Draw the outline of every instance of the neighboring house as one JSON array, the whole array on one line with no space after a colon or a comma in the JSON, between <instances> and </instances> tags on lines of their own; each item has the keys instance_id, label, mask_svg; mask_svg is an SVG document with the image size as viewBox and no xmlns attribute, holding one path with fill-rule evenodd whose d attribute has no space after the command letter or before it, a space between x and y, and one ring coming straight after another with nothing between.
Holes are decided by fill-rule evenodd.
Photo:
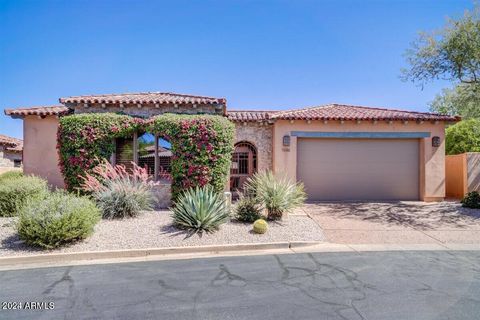
<instances>
[{"instance_id":1,"label":"neighboring house","mask_svg":"<svg viewBox=\"0 0 480 320\"><path fill-rule=\"evenodd\" d=\"M0 170L5 172L5 168L20 168L22 165L22 161L23 141L19 139L14 138L3 135L0 134Z\"/></svg>"},{"instance_id":2,"label":"neighboring house","mask_svg":"<svg viewBox=\"0 0 480 320\"><path fill-rule=\"evenodd\" d=\"M225 116L236 124L236 138L231 173L230 189L240 189L247 178L256 172L271 169L277 174L284 174L293 179L304 183L310 200L412 200L439 201L445 198L445 155L444 131L446 123L460 120L460 118L435 114L335 104L285 111L227 111L225 99L167 93L124 94L81 96L59 99L62 105L4 110L7 115L24 120L24 172L45 176L53 185L62 186L63 182L57 163L56 137L59 117L72 113L99 112L121 112L125 114L147 117L163 113L214 114ZM133 159L141 163L142 156L132 154L134 139L117 141L117 152L112 157L116 163L125 163ZM159 154L164 152L167 157L171 155L170 151L158 149Z\"/></svg>"}]
</instances>

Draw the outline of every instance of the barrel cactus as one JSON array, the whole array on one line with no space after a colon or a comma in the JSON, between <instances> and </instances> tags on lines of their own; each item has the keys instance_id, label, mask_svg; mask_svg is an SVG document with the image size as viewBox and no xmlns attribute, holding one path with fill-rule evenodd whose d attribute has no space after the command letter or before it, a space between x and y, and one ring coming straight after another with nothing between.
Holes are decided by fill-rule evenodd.
<instances>
[{"instance_id":1,"label":"barrel cactus","mask_svg":"<svg viewBox=\"0 0 480 320\"><path fill-rule=\"evenodd\" d=\"M259 219L255 221L253 225L253 231L258 234L262 234L266 233L267 229L268 229L268 225L266 221L262 219Z\"/></svg>"}]
</instances>

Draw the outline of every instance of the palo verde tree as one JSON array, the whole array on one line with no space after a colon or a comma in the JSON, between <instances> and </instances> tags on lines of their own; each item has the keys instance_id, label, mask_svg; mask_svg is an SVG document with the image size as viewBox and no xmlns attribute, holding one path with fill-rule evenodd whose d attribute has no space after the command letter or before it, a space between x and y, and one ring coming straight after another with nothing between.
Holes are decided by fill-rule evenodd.
<instances>
[{"instance_id":1,"label":"palo verde tree","mask_svg":"<svg viewBox=\"0 0 480 320\"><path fill-rule=\"evenodd\" d=\"M449 19L443 28L430 33L422 32L412 44L411 48L407 50L406 57L409 67L402 70L402 78L419 84L423 87L427 82L437 80L445 80L453 82L454 88L445 90L437 96L430 106L432 111L447 114L461 115L465 118L480 117L480 8L477 4L472 11L467 11L460 19Z\"/></svg>"}]
</instances>

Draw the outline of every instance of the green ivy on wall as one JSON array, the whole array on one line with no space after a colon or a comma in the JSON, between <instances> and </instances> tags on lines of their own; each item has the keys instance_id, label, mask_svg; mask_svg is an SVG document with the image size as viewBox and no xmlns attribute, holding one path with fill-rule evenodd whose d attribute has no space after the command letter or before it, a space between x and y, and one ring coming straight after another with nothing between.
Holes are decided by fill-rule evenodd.
<instances>
[{"instance_id":1,"label":"green ivy on wall","mask_svg":"<svg viewBox=\"0 0 480 320\"><path fill-rule=\"evenodd\" d=\"M167 139L171 143L172 155L171 164L172 186L172 197L174 201L183 190L197 186L212 185L217 192L223 191L226 185L231 164L231 156L233 149L235 127L229 120L222 116L210 115L188 115L167 114L150 118L146 124L146 130Z\"/></svg>"},{"instance_id":2,"label":"green ivy on wall","mask_svg":"<svg viewBox=\"0 0 480 320\"><path fill-rule=\"evenodd\" d=\"M110 113L87 113L65 116L60 118L57 136L57 147L59 154L59 164L67 189L71 191L77 190L80 186L81 181L80 176L85 176L86 172L90 172L104 158L109 159L112 154L115 150L114 138L127 137L132 136L134 132L143 130L145 120L125 115L121 115Z\"/></svg>"},{"instance_id":3,"label":"green ivy on wall","mask_svg":"<svg viewBox=\"0 0 480 320\"><path fill-rule=\"evenodd\" d=\"M172 188L172 197L174 201L183 190L197 186L212 185L219 193L225 188L231 163L231 155L233 151L234 131L234 125L225 117L213 115L186 115L168 114L156 116L147 120L124 115L107 113L80 114L61 117L57 140L60 159L60 167L68 190L76 190L80 185L80 177L91 171L103 158L109 159L115 148L114 138L131 137L135 131L140 132L147 131L158 135L168 140L171 144L172 157L171 162Z\"/></svg>"}]
</instances>

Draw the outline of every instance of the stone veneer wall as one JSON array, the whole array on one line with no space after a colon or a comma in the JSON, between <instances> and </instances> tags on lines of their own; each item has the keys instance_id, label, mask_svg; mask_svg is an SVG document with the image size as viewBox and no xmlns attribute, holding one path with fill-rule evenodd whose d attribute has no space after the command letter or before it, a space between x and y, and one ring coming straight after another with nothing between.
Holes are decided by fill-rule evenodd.
<instances>
[{"instance_id":1,"label":"stone veneer wall","mask_svg":"<svg viewBox=\"0 0 480 320\"><path fill-rule=\"evenodd\" d=\"M22 160L22 153L12 152L7 150L6 151L4 146L0 146L0 167L14 167L14 160Z\"/></svg>"},{"instance_id":2,"label":"stone veneer wall","mask_svg":"<svg viewBox=\"0 0 480 320\"><path fill-rule=\"evenodd\" d=\"M155 209L165 209L170 207L171 205L171 183L166 181L160 181L154 184L153 190L156 200L155 198L155 203L154 205Z\"/></svg>"},{"instance_id":3,"label":"stone veneer wall","mask_svg":"<svg viewBox=\"0 0 480 320\"><path fill-rule=\"evenodd\" d=\"M72 105L75 114L86 113L103 113L107 112L118 113L122 113L130 115L145 117L150 117L156 115L167 113L188 114L214 114L223 115L223 106L218 105L207 105L199 104L194 107L190 104L186 105L179 105L175 107L174 105L159 105L158 108L153 105L143 105L139 107L135 105L126 105L122 108L117 105L107 105L103 108L101 104L90 104L88 108L81 104L77 105Z\"/></svg>"},{"instance_id":4,"label":"stone veneer wall","mask_svg":"<svg viewBox=\"0 0 480 320\"><path fill-rule=\"evenodd\" d=\"M273 125L266 124L262 124L255 122L245 122L243 123L235 123L236 131L235 139L235 143L242 141L246 141L252 143L257 149L257 165L258 171L268 170L272 170L272 149L273 129Z\"/></svg>"}]
</instances>

